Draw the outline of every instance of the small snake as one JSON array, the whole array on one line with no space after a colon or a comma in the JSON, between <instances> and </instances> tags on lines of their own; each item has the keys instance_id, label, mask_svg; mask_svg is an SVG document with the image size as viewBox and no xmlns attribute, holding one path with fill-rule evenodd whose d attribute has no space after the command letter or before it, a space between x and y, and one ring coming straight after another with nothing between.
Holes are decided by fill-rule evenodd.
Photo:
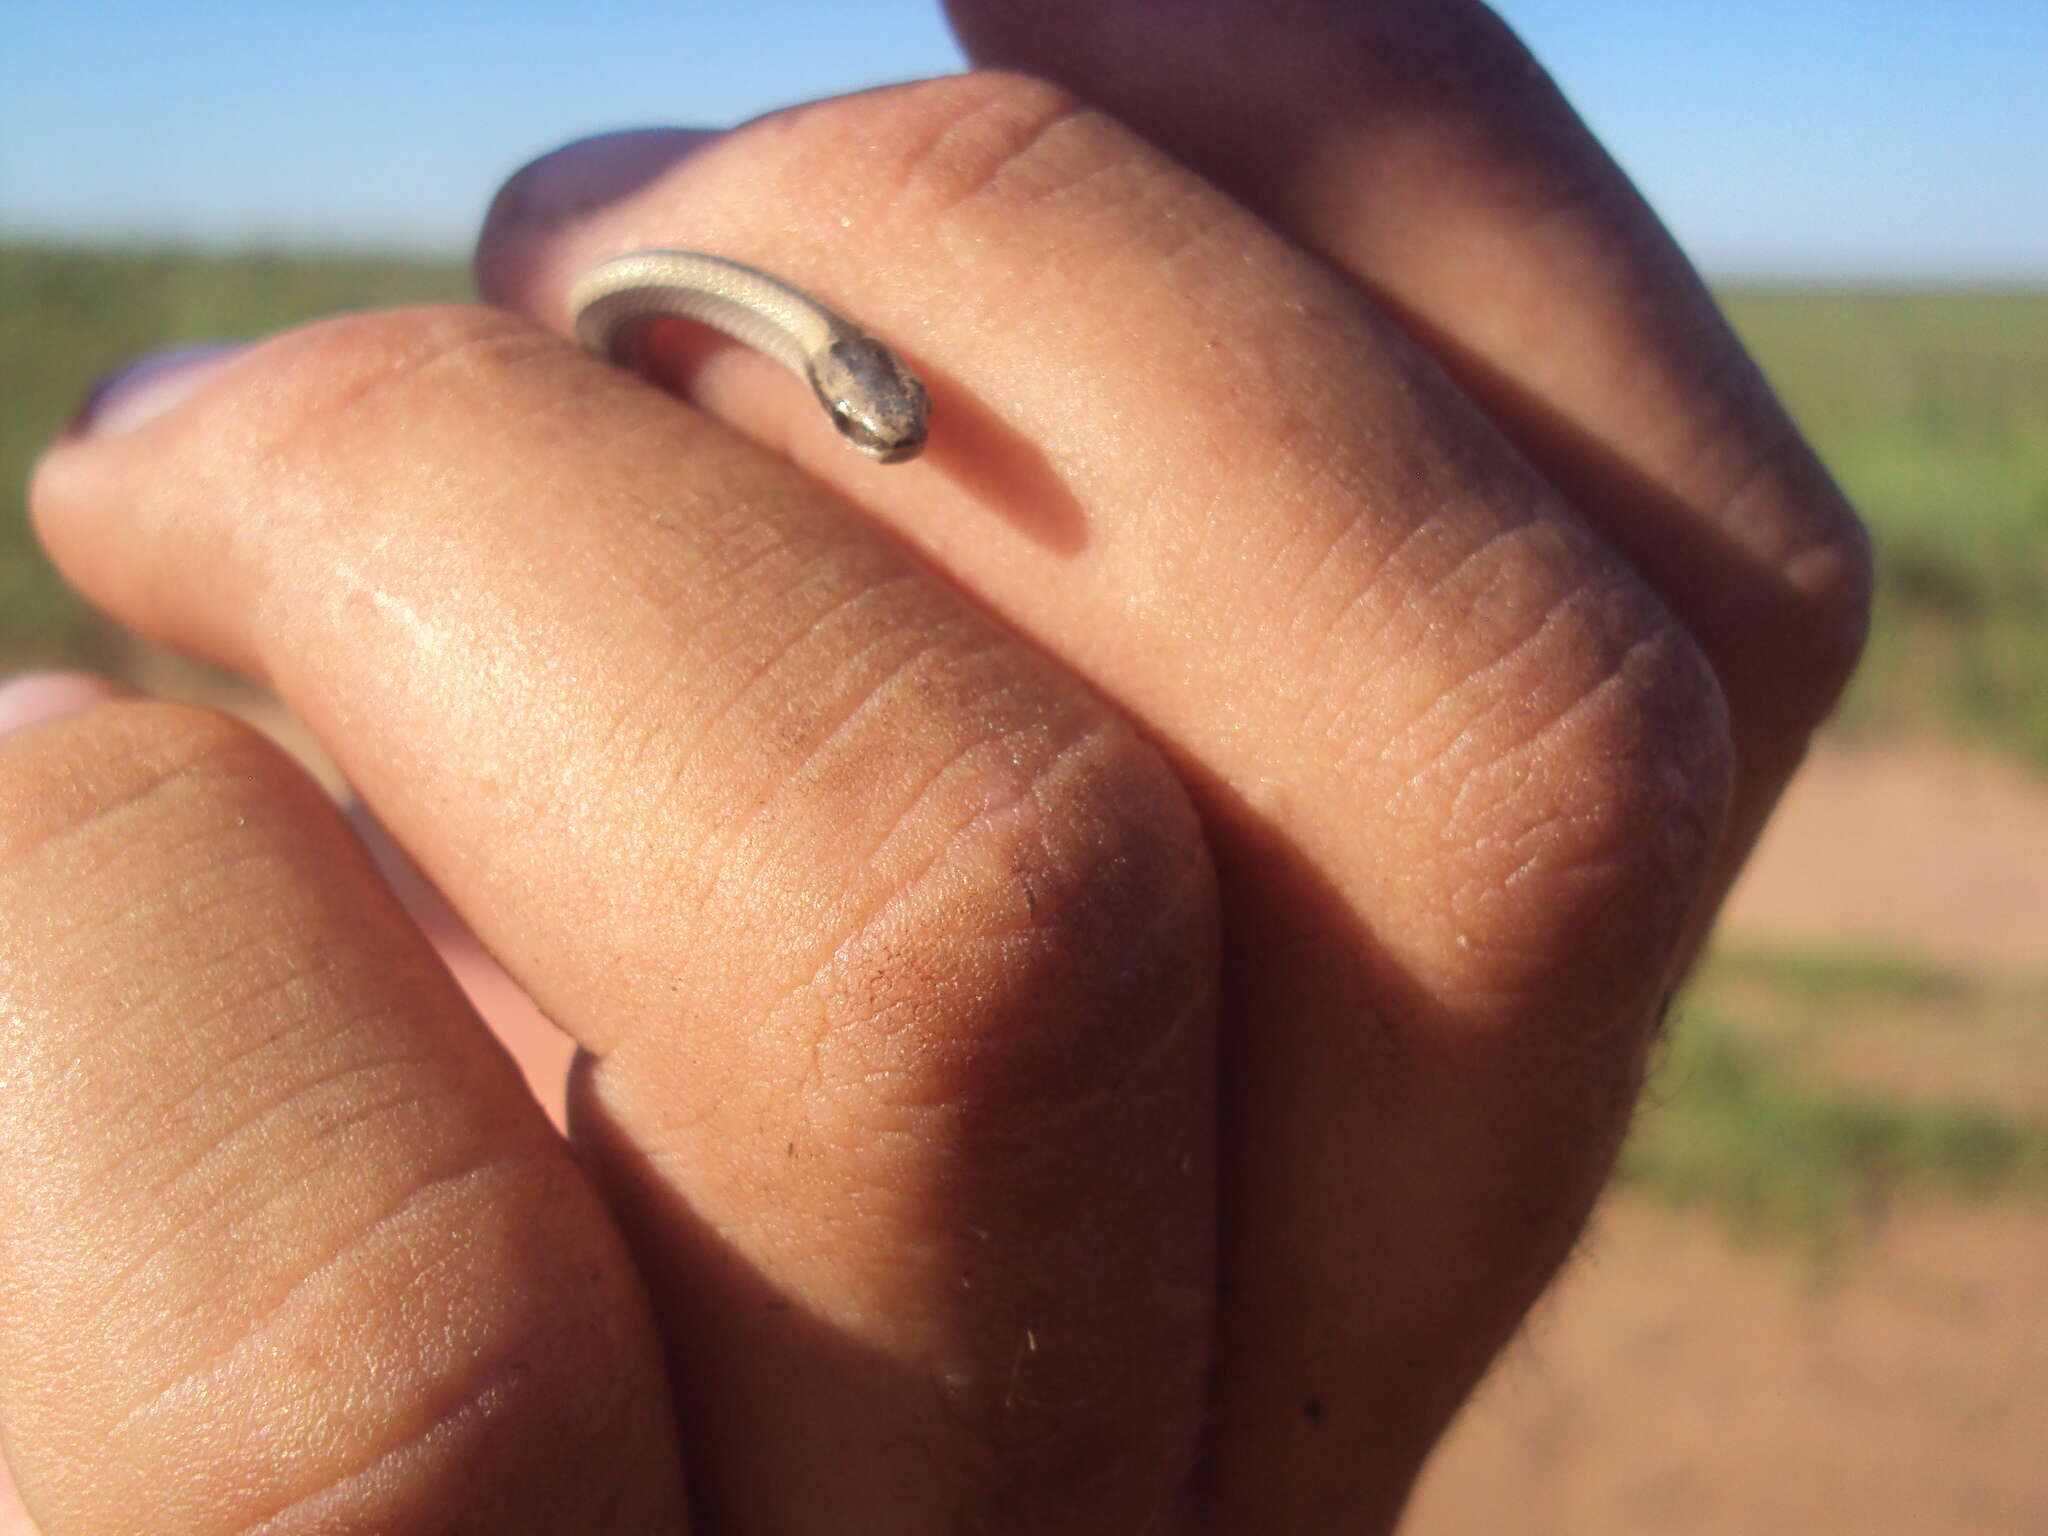
<instances>
[{"instance_id":1,"label":"small snake","mask_svg":"<svg viewBox=\"0 0 2048 1536\"><path fill-rule=\"evenodd\" d=\"M886 345L796 287L753 267L704 253L645 249L608 260L582 273L568 297L578 339L589 350L617 362L623 359L630 332L644 323L675 316L712 326L783 364L808 383L840 433L858 450L886 464L917 456L927 439L928 394Z\"/></svg>"}]
</instances>

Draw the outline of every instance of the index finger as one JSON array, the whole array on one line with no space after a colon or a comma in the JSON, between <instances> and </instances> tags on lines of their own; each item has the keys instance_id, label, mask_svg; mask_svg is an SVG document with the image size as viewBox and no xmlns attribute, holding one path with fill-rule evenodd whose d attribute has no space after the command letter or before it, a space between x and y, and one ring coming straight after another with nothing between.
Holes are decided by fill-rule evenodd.
<instances>
[{"instance_id":1,"label":"index finger","mask_svg":"<svg viewBox=\"0 0 2048 1536\"><path fill-rule=\"evenodd\" d=\"M1421 340L1586 518L1646 576L1704 649L1723 686L1741 765L1728 862L1740 856L1854 665L1865 629L1870 577L1867 545L1855 516L1783 410L1677 245L1520 41L1476 0L1194 0L1173 6L1170 27L1143 0L947 0L972 58L1046 75L1116 113L1354 278Z\"/></svg>"}]
</instances>

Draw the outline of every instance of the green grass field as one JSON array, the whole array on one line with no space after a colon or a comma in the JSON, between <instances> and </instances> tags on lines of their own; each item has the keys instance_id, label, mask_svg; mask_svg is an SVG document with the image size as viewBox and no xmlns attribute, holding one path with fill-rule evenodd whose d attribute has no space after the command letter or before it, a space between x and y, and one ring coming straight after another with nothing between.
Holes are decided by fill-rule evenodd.
<instances>
[{"instance_id":1,"label":"green grass field","mask_svg":"<svg viewBox=\"0 0 2048 1536\"><path fill-rule=\"evenodd\" d=\"M1874 529L1881 586L1871 652L1836 728L1867 735L1946 733L2048 769L2048 293L1902 293L1746 290L1723 295L1733 319ZM2048 1126L1987 1094L1932 1098L1852 1070L1841 1042L1880 1043L1908 1063L1931 1045L1976 1052L1991 1090L2013 1061L2042 1059L2048 988L1992 987L1878 955L1717 954L1678 1008L1663 1059L1622 1167L1624 1179L1667 1200L1712 1208L1745 1231L1798 1237L1834 1251L1867 1215L1905 1198L2039 1198L2048 1191ZM466 295L467 276L451 265L265 255L102 254L0 247L0 674L31 662L117 661L120 643L67 593L35 551L23 517L22 484L35 452L63 423L92 379L139 351L177 340L246 337L336 310ZM1932 1074L1969 1087L1970 1071Z\"/></svg>"},{"instance_id":2,"label":"green grass field","mask_svg":"<svg viewBox=\"0 0 2048 1536\"><path fill-rule=\"evenodd\" d=\"M1622 1180L1668 1203L1710 1209L1745 1235L1798 1241L1822 1258L1840 1254L1869 1223L1897 1203L1912 1200L2040 1200L2048 1195L2048 1120L2041 1117L2040 1085L2048 1082L2048 971L2032 982L1992 982L1885 955L1722 948L1708 956L1677 1008L1622 1164Z\"/></svg>"}]
</instances>

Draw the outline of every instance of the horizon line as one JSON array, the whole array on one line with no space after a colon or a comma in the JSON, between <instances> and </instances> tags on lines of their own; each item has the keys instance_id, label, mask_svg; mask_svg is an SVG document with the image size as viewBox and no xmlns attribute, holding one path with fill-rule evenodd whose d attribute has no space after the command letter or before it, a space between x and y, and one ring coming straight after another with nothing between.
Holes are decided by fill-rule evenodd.
<instances>
[{"instance_id":1,"label":"horizon line","mask_svg":"<svg viewBox=\"0 0 2048 1536\"><path fill-rule=\"evenodd\" d=\"M318 260L380 261L462 267L470 262L467 248L393 238L230 236L188 231L141 230L130 233L12 229L0 222L0 248L66 250L113 256L173 255L225 259L255 257ZM1826 288L1849 291L1955 291L1984 292L2048 290L2048 266L2034 271L1963 265L1952 268L1905 266L1889 269L1855 263L1804 258L1769 264L1748 258L1721 264L1694 257L1694 264L1710 287L1760 289Z\"/></svg>"}]
</instances>

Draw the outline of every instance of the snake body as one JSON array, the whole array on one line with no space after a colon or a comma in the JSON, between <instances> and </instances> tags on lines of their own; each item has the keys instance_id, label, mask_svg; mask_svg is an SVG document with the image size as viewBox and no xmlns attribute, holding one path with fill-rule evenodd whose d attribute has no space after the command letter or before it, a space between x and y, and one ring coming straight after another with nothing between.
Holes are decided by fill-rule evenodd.
<instances>
[{"instance_id":1,"label":"snake body","mask_svg":"<svg viewBox=\"0 0 2048 1536\"><path fill-rule=\"evenodd\" d=\"M569 300L578 338L590 351L620 362L634 329L661 318L681 318L709 325L774 359L807 382L839 432L853 446L883 464L913 458L925 445L929 404L926 390L886 345L800 289L755 267L704 253L670 250L640 250L605 261L584 272L572 286Z\"/></svg>"}]
</instances>

